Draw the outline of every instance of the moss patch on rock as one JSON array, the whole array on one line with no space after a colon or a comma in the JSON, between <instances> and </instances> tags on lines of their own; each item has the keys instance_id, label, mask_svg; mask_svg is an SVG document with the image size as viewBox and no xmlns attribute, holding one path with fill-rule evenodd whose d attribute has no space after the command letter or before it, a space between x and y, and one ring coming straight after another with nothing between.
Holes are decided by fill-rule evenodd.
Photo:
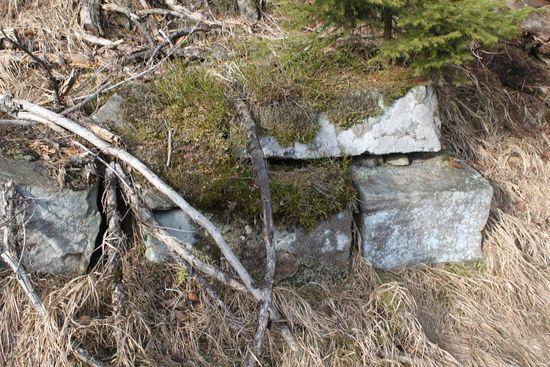
<instances>
[{"instance_id":1,"label":"moss patch on rock","mask_svg":"<svg viewBox=\"0 0 550 367\"><path fill-rule=\"evenodd\" d=\"M348 160L321 160L303 167L297 168L290 166L270 166L270 185L273 203L273 213L280 223L288 225L297 225L307 230L312 229L322 220L326 219L332 214L339 212L354 204L356 194L351 181Z\"/></svg>"},{"instance_id":2,"label":"moss patch on rock","mask_svg":"<svg viewBox=\"0 0 550 367\"><path fill-rule=\"evenodd\" d=\"M320 38L301 34L292 34L284 39L270 40L251 37L240 42L236 47L233 61L240 68L239 81L250 94L251 99L256 107L254 113L263 129L261 133L274 136L283 147L294 141L305 143L311 141L315 137L318 127L315 118L317 112L325 112L331 121L341 128L345 129L367 117L380 114L382 110L380 103L388 104L405 93L410 88L418 82L408 70L396 67L381 68L370 63L369 49L362 41L342 40L335 37Z\"/></svg>"},{"instance_id":3,"label":"moss patch on rock","mask_svg":"<svg viewBox=\"0 0 550 367\"><path fill-rule=\"evenodd\" d=\"M240 214L250 217L261 215L261 202L254 169L248 160L239 158L236 153L242 143L244 134L240 128L224 85L204 69L177 64L160 79L152 83L128 87L120 91L124 98L123 111L129 124L116 129L132 153L143 161L195 206L205 211ZM275 220L277 224L295 224L307 230L312 228L320 221L350 205L355 197L348 170L349 162L324 160L298 166L286 164L270 165L269 170ZM168 143L168 131L171 131L171 161L167 167Z\"/></svg>"}]
</instances>

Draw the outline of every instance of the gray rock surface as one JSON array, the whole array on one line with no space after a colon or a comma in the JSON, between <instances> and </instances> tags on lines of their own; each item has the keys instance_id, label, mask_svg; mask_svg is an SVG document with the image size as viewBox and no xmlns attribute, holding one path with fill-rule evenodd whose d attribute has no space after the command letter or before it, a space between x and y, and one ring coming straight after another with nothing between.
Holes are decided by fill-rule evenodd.
<instances>
[{"instance_id":1,"label":"gray rock surface","mask_svg":"<svg viewBox=\"0 0 550 367\"><path fill-rule=\"evenodd\" d=\"M169 199L157 190L153 188L149 187L140 187L142 196L145 203L151 210L156 211L164 211L176 208L177 206Z\"/></svg>"},{"instance_id":2,"label":"gray rock surface","mask_svg":"<svg viewBox=\"0 0 550 367\"><path fill-rule=\"evenodd\" d=\"M177 239L188 243L192 245L195 245L197 241L197 235L195 227L191 219L182 211L178 209L163 211L156 211L153 214L158 223L168 231L168 233ZM146 248L145 255L148 260L152 262L159 263L166 261L170 255L168 249L161 244L157 239L147 234L145 242Z\"/></svg>"},{"instance_id":3,"label":"gray rock surface","mask_svg":"<svg viewBox=\"0 0 550 367\"><path fill-rule=\"evenodd\" d=\"M481 232L488 218L492 195L492 188L488 182L474 170L447 156L437 156L433 158L414 160L410 166L402 167L382 166L367 168L359 162L353 165L352 172L354 183L359 191L360 203L359 225L362 239L363 256L378 268L389 269L422 263L463 261L481 258Z\"/></svg>"},{"instance_id":4,"label":"gray rock surface","mask_svg":"<svg viewBox=\"0 0 550 367\"><path fill-rule=\"evenodd\" d=\"M402 97L396 100L389 106L384 106L383 98L379 96L379 104L384 113L378 116L369 117L347 129L343 130L328 120L325 114L321 113L318 119L319 129L317 135L310 143L304 144L296 142L290 146L284 147L279 144L274 137L268 136L260 137L262 148L266 157L271 157L297 159L308 159L324 157L356 156L367 152L379 155L395 153L424 152L437 152L442 148L439 139L441 122L438 115L437 98L431 86L420 86L413 88Z\"/></svg>"},{"instance_id":5,"label":"gray rock surface","mask_svg":"<svg viewBox=\"0 0 550 367\"><path fill-rule=\"evenodd\" d=\"M295 275L302 280L314 280L327 279L334 276L338 277L347 274L352 238L351 232L352 224L351 210L347 210L333 215L318 225L315 229L308 233L299 228L276 229L274 233L275 244L278 256L277 279L284 279Z\"/></svg>"},{"instance_id":6,"label":"gray rock surface","mask_svg":"<svg viewBox=\"0 0 550 367\"><path fill-rule=\"evenodd\" d=\"M437 152L442 148L439 139L441 122L438 113L437 97L430 86L419 85L413 88L402 97L396 100L389 106L384 106L383 97L376 92L371 92L378 100L378 105L384 112L380 115L366 118L347 129L343 130L328 120L324 113L319 113L317 119L319 129L314 139L306 144L296 142L290 146L284 147L279 144L273 136L261 136L260 140L265 157L297 159L309 159L325 157L357 156L366 153L381 155L395 153L426 152ZM98 122L110 126L120 126L125 124L121 107L124 99L119 95L115 94L91 117Z\"/></svg>"},{"instance_id":7,"label":"gray rock surface","mask_svg":"<svg viewBox=\"0 0 550 367\"><path fill-rule=\"evenodd\" d=\"M123 97L115 93L108 99L106 103L95 112L91 117L96 121L102 124L109 126L113 126L118 127L123 125L126 123L124 117L123 111L122 109Z\"/></svg>"},{"instance_id":8,"label":"gray rock surface","mask_svg":"<svg viewBox=\"0 0 550 367\"><path fill-rule=\"evenodd\" d=\"M97 186L79 191L63 188L59 188L56 182L52 180L41 163L15 160L0 159L0 184L10 180L15 183L17 192L24 198L27 204L26 215L28 222L26 226L26 245L18 250L22 255L23 263L29 271L65 275L75 275L85 273L89 264L91 253L93 252L100 227L101 218L97 206Z\"/></svg>"}]
</instances>

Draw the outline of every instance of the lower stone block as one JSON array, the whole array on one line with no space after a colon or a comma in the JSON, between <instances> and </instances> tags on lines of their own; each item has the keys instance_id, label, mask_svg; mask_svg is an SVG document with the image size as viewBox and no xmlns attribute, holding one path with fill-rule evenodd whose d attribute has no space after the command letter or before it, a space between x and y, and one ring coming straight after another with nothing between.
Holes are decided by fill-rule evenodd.
<instances>
[{"instance_id":1,"label":"lower stone block","mask_svg":"<svg viewBox=\"0 0 550 367\"><path fill-rule=\"evenodd\" d=\"M298 227L277 227L274 232L274 238L277 254L277 272L276 277L278 281L292 278L298 282L331 280L347 275L349 263L352 240L351 230L352 226L352 215L350 209L332 215L319 223L316 228L308 232ZM236 219L224 224L213 219L215 224L224 232L224 236L247 269L258 279L262 279L265 269L265 257L264 238L261 223L253 228L245 221ZM216 247L202 231L198 230L189 217L179 209L164 211L155 211L154 216L160 225L176 238L186 242L209 254L214 261L219 261L219 255L214 249ZM150 262L162 263L170 259L171 255L166 247L155 238L147 234L145 244L146 248L145 255Z\"/></svg>"},{"instance_id":2,"label":"lower stone block","mask_svg":"<svg viewBox=\"0 0 550 367\"><path fill-rule=\"evenodd\" d=\"M492 187L482 176L462 162L445 155L441 155L430 158L413 160L411 165L404 167L385 165L374 167L363 166L360 160L352 166L352 174L355 185L359 193L359 224L362 241L363 256L377 268L390 269L422 263L463 261L481 258L481 232L488 219L492 195Z\"/></svg>"}]
</instances>

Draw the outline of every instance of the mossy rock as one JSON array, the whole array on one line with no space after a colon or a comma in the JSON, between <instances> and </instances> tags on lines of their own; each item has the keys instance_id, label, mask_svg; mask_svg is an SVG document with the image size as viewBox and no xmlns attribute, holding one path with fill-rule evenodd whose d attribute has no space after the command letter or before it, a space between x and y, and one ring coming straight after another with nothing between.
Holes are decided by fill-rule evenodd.
<instances>
[{"instance_id":1,"label":"mossy rock","mask_svg":"<svg viewBox=\"0 0 550 367\"><path fill-rule=\"evenodd\" d=\"M236 214L258 218L261 214L261 202L254 169L248 160L239 157L237 153L242 147L244 134L241 130L231 103L231 96L227 95L225 85L202 68L190 68L177 63L160 79L152 83L127 87L118 92L124 97L123 110L127 124L113 128L121 135L131 152L167 181L169 185L182 193L184 197L201 210ZM321 160L315 162L296 165L288 164L270 165L269 169L274 215L277 224L294 224L306 229L311 229L321 220L347 207L354 201L355 197L349 174L349 162L344 160ZM168 144L168 131L171 131L171 160L167 166Z\"/></svg>"},{"instance_id":2,"label":"mossy rock","mask_svg":"<svg viewBox=\"0 0 550 367\"><path fill-rule=\"evenodd\" d=\"M354 41L342 41L335 37L318 38L301 34L292 34L287 38L280 40L269 40L250 37L237 43L232 60L240 70L238 77L239 81L250 95L250 99L255 108L257 119L261 125L263 134L275 137L282 146L286 146L293 142L307 143L315 137L318 127L315 117L319 112L325 113L334 124L343 129L348 128L366 118L383 113L380 99L387 105L404 94L419 81L408 70L394 66L385 68L369 63L369 47Z\"/></svg>"}]
</instances>

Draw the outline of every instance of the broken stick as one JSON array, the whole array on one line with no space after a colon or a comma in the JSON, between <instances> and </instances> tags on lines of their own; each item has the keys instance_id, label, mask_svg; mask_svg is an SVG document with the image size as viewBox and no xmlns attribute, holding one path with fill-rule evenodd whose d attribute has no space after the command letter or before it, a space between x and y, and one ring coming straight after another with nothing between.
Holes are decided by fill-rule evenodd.
<instances>
[{"instance_id":1,"label":"broken stick","mask_svg":"<svg viewBox=\"0 0 550 367\"><path fill-rule=\"evenodd\" d=\"M264 155L257 134L256 125L244 101L240 98L235 101L235 108L240 118L242 126L245 131L247 142L247 150L254 164L258 177L261 194L261 199L263 211L264 233L264 237L266 252L266 270L264 280L263 296L260 303L260 307L258 319L258 325L251 351L243 363L244 366L254 366L256 362L256 358L260 357L262 341L269 321L269 310L272 306L273 285L276 267L276 255L273 232L273 222L271 196L270 192L268 175Z\"/></svg>"}]
</instances>

